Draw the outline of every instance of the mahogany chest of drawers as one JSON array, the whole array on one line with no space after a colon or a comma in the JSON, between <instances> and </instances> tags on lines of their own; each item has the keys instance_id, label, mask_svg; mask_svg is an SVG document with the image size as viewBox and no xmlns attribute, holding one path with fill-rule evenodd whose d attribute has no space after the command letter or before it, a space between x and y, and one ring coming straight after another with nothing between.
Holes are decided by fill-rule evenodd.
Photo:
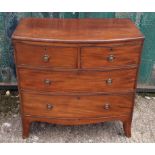
<instances>
[{"instance_id":1,"label":"mahogany chest of drawers","mask_svg":"<svg viewBox=\"0 0 155 155\"><path fill-rule=\"evenodd\" d=\"M15 54L15 58L18 83L18 87L20 94L22 120L23 124L23 138L29 137L29 129L31 122L36 121L67 125L76 125L103 122L108 121L119 120L123 122L124 132L127 137L131 137L131 126L134 103L137 75L144 38L140 31L136 27L129 19L52 19L26 18L21 20L12 36Z\"/></svg>"}]
</instances>

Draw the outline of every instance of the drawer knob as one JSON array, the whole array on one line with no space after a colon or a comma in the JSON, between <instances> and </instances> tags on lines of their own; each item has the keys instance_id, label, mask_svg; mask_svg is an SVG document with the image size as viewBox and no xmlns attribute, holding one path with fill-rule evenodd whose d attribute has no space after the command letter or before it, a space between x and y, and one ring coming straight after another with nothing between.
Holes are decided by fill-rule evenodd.
<instances>
[{"instance_id":1,"label":"drawer knob","mask_svg":"<svg viewBox=\"0 0 155 155\"><path fill-rule=\"evenodd\" d=\"M49 57L46 53L43 57L43 61L46 62L48 62L49 61Z\"/></svg>"},{"instance_id":2,"label":"drawer knob","mask_svg":"<svg viewBox=\"0 0 155 155\"><path fill-rule=\"evenodd\" d=\"M112 79L110 78L106 80L106 83L109 85L113 84L112 83Z\"/></svg>"},{"instance_id":3,"label":"drawer knob","mask_svg":"<svg viewBox=\"0 0 155 155\"><path fill-rule=\"evenodd\" d=\"M45 81L44 79L44 84L49 85L50 85L52 81L47 79Z\"/></svg>"},{"instance_id":4,"label":"drawer knob","mask_svg":"<svg viewBox=\"0 0 155 155\"><path fill-rule=\"evenodd\" d=\"M53 105L49 104L47 104L47 109L49 110L53 109Z\"/></svg>"},{"instance_id":5,"label":"drawer knob","mask_svg":"<svg viewBox=\"0 0 155 155\"><path fill-rule=\"evenodd\" d=\"M111 62L116 58L112 55L109 55L107 58L108 61Z\"/></svg>"},{"instance_id":6,"label":"drawer knob","mask_svg":"<svg viewBox=\"0 0 155 155\"><path fill-rule=\"evenodd\" d=\"M108 103L107 102L104 106L105 111L106 110L109 110L110 108L110 104Z\"/></svg>"}]
</instances>

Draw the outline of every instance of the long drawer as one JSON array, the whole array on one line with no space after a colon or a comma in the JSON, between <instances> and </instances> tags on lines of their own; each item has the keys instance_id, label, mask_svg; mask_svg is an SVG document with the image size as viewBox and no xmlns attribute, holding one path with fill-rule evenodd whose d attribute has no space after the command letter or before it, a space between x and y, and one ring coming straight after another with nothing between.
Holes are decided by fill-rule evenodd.
<instances>
[{"instance_id":1,"label":"long drawer","mask_svg":"<svg viewBox=\"0 0 155 155\"><path fill-rule=\"evenodd\" d=\"M120 70L106 71L108 72L98 71L66 71L62 72L56 71L43 71L24 69L19 69L19 73L20 81L19 81L21 89L35 90L37 91L64 92L114 92L129 91L133 91L134 87L136 71L136 68L132 69Z\"/></svg>"},{"instance_id":2,"label":"long drawer","mask_svg":"<svg viewBox=\"0 0 155 155\"><path fill-rule=\"evenodd\" d=\"M123 115L127 115L131 113L132 109L133 94L122 95L118 96L116 95L90 96L84 96L86 95L78 96L60 96L40 95L27 93L23 92L22 94L22 98L23 108L24 115L31 115L38 116L51 117L68 118L72 118L101 117L111 117Z\"/></svg>"},{"instance_id":3,"label":"long drawer","mask_svg":"<svg viewBox=\"0 0 155 155\"><path fill-rule=\"evenodd\" d=\"M82 68L105 68L118 67L122 67L132 65L137 65L139 61L139 59L141 48L141 43L134 43L136 44L122 45L124 44L117 46L111 45L103 47L83 47L81 50L81 64Z\"/></svg>"},{"instance_id":4,"label":"long drawer","mask_svg":"<svg viewBox=\"0 0 155 155\"><path fill-rule=\"evenodd\" d=\"M76 68L77 62L77 48L69 47L60 47L44 46L40 46L25 44L20 44L16 43L16 64L19 65L24 65L34 67L38 67L63 68Z\"/></svg>"}]
</instances>

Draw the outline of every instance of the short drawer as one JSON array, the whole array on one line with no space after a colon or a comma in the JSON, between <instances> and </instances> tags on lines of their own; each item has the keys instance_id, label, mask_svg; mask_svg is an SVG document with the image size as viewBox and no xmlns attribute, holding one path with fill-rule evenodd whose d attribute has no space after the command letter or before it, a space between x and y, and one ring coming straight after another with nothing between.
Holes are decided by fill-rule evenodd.
<instances>
[{"instance_id":1,"label":"short drawer","mask_svg":"<svg viewBox=\"0 0 155 155\"><path fill-rule=\"evenodd\" d=\"M132 65L137 65L139 60L140 52L141 48L141 44L132 44L130 45L122 45L116 46L110 45L106 47L83 47L81 50L81 67L84 68L99 68L122 67Z\"/></svg>"},{"instance_id":2,"label":"short drawer","mask_svg":"<svg viewBox=\"0 0 155 155\"><path fill-rule=\"evenodd\" d=\"M24 69L19 69L20 85L21 88L24 89L40 91L61 92L114 92L119 91L117 92L124 91L133 91L136 77L135 78L136 72L136 68L132 69L118 70L108 71L110 72L97 71L66 71L62 72L56 71L43 71Z\"/></svg>"},{"instance_id":3,"label":"short drawer","mask_svg":"<svg viewBox=\"0 0 155 155\"><path fill-rule=\"evenodd\" d=\"M60 96L40 95L25 93L26 92L22 93L23 111L25 115L31 115L49 117L70 118L84 118L89 117L87 118L96 117L110 117L124 115L128 115L131 113L133 102L133 95L130 94L126 95L119 95L121 96L114 95L94 96L83 96L85 95L79 96Z\"/></svg>"},{"instance_id":4,"label":"short drawer","mask_svg":"<svg viewBox=\"0 0 155 155\"><path fill-rule=\"evenodd\" d=\"M32 45L26 44L22 44L16 43L15 50L16 48L16 61L17 65L23 65L35 67L42 67L61 68L76 68L77 60L76 61L77 54L77 50L76 48L68 47L60 47L42 46Z\"/></svg>"}]
</instances>

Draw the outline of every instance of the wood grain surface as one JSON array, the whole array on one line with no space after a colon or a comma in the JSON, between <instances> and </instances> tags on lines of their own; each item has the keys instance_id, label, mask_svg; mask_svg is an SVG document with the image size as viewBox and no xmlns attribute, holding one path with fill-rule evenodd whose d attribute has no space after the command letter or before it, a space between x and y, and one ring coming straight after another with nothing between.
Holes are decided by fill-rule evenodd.
<instances>
[{"instance_id":1,"label":"wood grain surface","mask_svg":"<svg viewBox=\"0 0 155 155\"><path fill-rule=\"evenodd\" d=\"M139 39L143 38L143 37L142 33L138 30L134 24L130 19L115 19L117 18L109 19L63 19L37 18L28 18L20 20L20 23L17 28L12 37L13 39L20 40L42 41L45 42L47 41L52 42L68 42L72 43L77 42L100 42L117 41L132 40Z\"/></svg>"},{"instance_id":2,"label":"wood grain surface","mask_svg":"<svg viewBox=\"0 0 155 155\"><path fill-rule=\"evenodd\" d=\"M18 87L20 94L22 120L23 124L23 138L28 137L30 125L34 121L46 122L51 123L69 125L75 125L95 123L107 121L119 120L123 122L123 126L126 137L131 137L131 126L137 77L144 37L134 24L128 19L49 19L27 18L21 20L17 28L12 37L15 51L15 57L18 83Z\"/></svg>"},{"instance_id":3,"label":"wood grain surface","mask_svg":"<svg viewBox=\"0 0 155 155\"><path fill-rule=\"evenodd\" d=\"M123 43L118 46L110 45L103 47L85 47L81 49L81 64L82 68L98 68L115 67L119 67L132 65L136 65L138 64L138 60L137 57L139 57L141 48L141 44L139 41L139 44L131 45L124 45Z\"/></svg>"},{"instance_id":4,"label":"wood grain surface","mask_svg":"<svg viewBox=\"0 0 155 155\"><path fill-rule=\"evenodd\" d=\"M62 96L61 96L39 95L27 93L22 93L23 106L23 110L25 115L39 116L48 117L69 118L81 118L102 117L114 117L122 115L129 115L131 114L133 94L119 95L121 96L115 95L105 95L93 96L95 95L89 96L66 96L68 95ZM48 108L49 105L49 109Z\"/></svg>"},{"instance_id":5,"label":"wood grain surface","mask_svg":"<svg viewBox=\"0 0 155 155\"><path fill-rule=\"evenodd\" d=\"M134 91L134 86L136 78L136 68L134 69L116 70L108 72L96 71L74 71L70 72L70 71L66 72L52 71L54 72L47 71L43 71L24 69L19 69L20 83L21 89L24 90L31 90L42 91L49 92L47 91L54 92L122 92L126 90L129 91ZM113 80L111 84L108 84L107 81L109 79ZM48 84L45 83L46 80L51 82Z\"/></svg>"},{"instance_id":6,"label":"wood grain surface","mask_svg":"<svg viewBox=\"0 0 155 155\"><path fill-rule=\"evenodd\" d=\"M41 46L29 45L25 44L21 44L17 43L16 46L16 54L17 64L20 65L24 65L36 67L40 67L65 68L76 68L77 62L76 57L77 59L77 48L65 47ZM47 57L47 59L45 62L44 58Z\"/></svg>"}]
</instances>

